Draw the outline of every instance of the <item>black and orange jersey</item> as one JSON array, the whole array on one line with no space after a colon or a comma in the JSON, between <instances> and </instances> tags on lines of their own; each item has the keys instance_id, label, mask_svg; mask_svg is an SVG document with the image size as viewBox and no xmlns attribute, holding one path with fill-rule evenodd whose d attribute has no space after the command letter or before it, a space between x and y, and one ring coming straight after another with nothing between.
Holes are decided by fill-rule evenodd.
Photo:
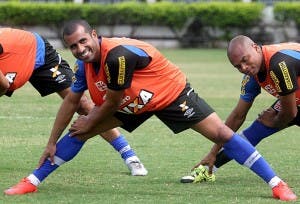
<instances>
[{"instance_id":1,"label":"black and orange jersey","mask_svg":"<svg viewBox=\"0 0 300 204\"><path fill-rule=\"evenodd\" d=\"M76 80L71 89L76 92L88 88L92 99L96 105L100 105L104 102L107 89L118 90L125 90L125 94L121 105L119 111L131 114L138 114L147 111L154 111L163 109L174 101L185 87L186 83L186 76L180 71L178 67L173 64L168 60L155 48L149 44L138 40L123 38L102 38L100 42L101 50L101 59L100 64L77 62L78 70L76 73Z\"/></svg>"},{"instance_id":2,"label":"black and orange jersey","mask_svg":"<svg viewBox=\"0 0 300 204\"><path fill-rule=\"evenodd\" d=\"M22 86L28 81L31 76L34 69L35 61L37 46L37 41L35 36L33 33L22 30L9 28L0 28L0 43L2 48L2 52L0 55L0 69L9 81L11 85L8 91L12 91Z\"/></svg>"},{"instance_id":3,"label":"black and orange jersey","mask_svg":"<svg viewBox=\"0 0 300 204\"><path fill-rule=\"evenodd\" d=\"M262 48L266 70L266 72L260 73L255 77L256 80L262 88L272 95L276 97L283 96L294 92L296 93L297 103L299 106L300 102L300 92L299 88L300 82L300 44L296 43L281 43L283 44L278 44L262 46Z\"/></svg>"}]
</instances>

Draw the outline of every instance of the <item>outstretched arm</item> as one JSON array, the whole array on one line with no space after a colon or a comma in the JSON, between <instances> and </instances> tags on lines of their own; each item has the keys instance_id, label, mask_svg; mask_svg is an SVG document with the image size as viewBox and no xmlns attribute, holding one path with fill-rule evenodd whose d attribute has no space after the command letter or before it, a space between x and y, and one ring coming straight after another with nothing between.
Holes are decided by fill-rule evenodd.
<instances>
[{"instance_id":1,"label":"outstretched arm","mask_svg":"<svg viewBox=\"0 0 300 204\"><path fill-rule=\"evenodd\" d=\"M67 126L70 122L74 114L78 108L79 106L80 100L83 94L84 93L75 93L71 91L70 92L64 99L62 103L56 116L56 118L46 147L44 152L40 158L38 168L43 163L45 159L50 158L51 163L54 163L54 156L56 152L56 144L59 138Z\"/></svg>"},{"instance_id":2,"label":"outstretched arm","mask_svg":"<svg viewBox=\"0 0 300 204\"><path fill-rule=\"evenodd\" d=\"M225 124L235 132L241 127L245 120L248 112L252 106L252 102L247 102L240 98L236 106L232 111L228 117L225 122ZM200 164L209 166L209 173L212 173L213 166L215 162L216 158L216 156L222 147L224 145L220 144L214 144L209 153L197 164L192 168L197 168Z\"/></svg>"},{"instance_id":3,"label":"outstretched arm","mask_svg":"<svg viewBox=\"0 0 300 204\"><path fill-rule=\"evenodd\" d=\"M272 109L268 109L264 111L259 115L258 120L258 121L262 123L266 126L274 128L278 128L280 129L285 128L288 124L290 122L296 117L298 111L297 107L296 102L295 92L292 93L285 96L281 96L279 97L281 106L281 110L278 113Z\"/></svg>"},{"instance_id":4,"label":"outstretched arm","mask_svg":"<svg viewBox=\"0 0 300 204\"><path fill-rule=\"evenodd\" d=\"M70 129L71 133L71 136L79 136L79 137L90 134L93 129L100 123L104 121L108 118L114 115L114 113L118 110L120 103L121 105L122 98L124 94L124 90L116 91L108 89L106 94L106 98L104 103L100 106L96 106L91 110L87 116L81 116L72 124ZM99 130L98 135L101 131L102 132L107 130Z\"/></svg>"}]
</instances>

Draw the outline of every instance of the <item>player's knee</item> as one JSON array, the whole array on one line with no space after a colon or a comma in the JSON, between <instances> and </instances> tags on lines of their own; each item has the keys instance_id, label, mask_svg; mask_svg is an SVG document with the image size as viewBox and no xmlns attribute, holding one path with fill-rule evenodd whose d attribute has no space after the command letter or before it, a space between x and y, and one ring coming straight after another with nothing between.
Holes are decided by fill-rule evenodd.
<instances>
[{"instance_id":1,"label":"player's knee","mask_svg":"<svg viewBox=\"0 0 300 204\"><path fill-rule=\"evenodd\" d=\"M217 127L216 128L216 143L224 143L228 141L229 141L233 134L233 131L228 127L224 124L221 125Z\"/></svg>"}]
</instances>

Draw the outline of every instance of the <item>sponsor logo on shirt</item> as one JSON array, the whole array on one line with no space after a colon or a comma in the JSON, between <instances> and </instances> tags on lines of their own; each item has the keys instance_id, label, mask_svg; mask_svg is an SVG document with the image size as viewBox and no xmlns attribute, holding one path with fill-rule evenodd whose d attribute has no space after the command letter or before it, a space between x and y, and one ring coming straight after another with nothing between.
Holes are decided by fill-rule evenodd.
<instances>
[{"instance_id":1,"label":"sponsor logo on shirt","mask_svg":"<svg viewBox=\"0 0 300 204\"><path fill-rule=\"evenodd\" d=\"M133 99L130 103L120 110L118 111L121 112L129 114L134 114L136 113L145 107L145 105L149 103L153 96L153 93L146 90L141 90L139 94L136 98L133 98ZM123 99L122 104L123 104L127 102L132 99L128 96Z\"/></svg>"},{"instance_id":2,"label":"sponsor logo on shirt","mask_svg":"<svg viewBox=\"0 0 300 204\"><path fill-rule=\"evenodd\" d=\"M76 73L79 68L78 64L75 64L74 69L73 67L73 72Z\"/></svg>"},{"instance_id":3,"label":"sponsor logo on shirt","mask_svg":"<svg viewBox=\"0 0 300 204\"><path fill-rule=\"evenodd\" d=\"M279 85L280 81L278 79L275 75L273 71L270 71L270 75L275 85L275 90L276 88L277 92L281 92L282 91Z\"/></svg>"},{"instance_id":4,"label":"sponsor logo on shirt","mask_svg":"<svg viewBox=\"0 0 300 204\"><path fill-rule=\"evenodd\" d=\"M73 72L76 73L79 68L78 64L76 63L73 69ZM74 74L72 77L72 81L73 83L76 82L77 79L76 78Z\"/></svg>"},{"instance_id":5,"label":"sponsor logo on shirt","mask_svg":"<svg viewBox=\"0 0 300 204\"><path fill-rule=\"evenodd\" d=\"M283 61L279 63L280 68L282 72L286 86L288 90L294 89L293 88L293 84L291 80L287 66L285 62Z\"/></svg>"},{"instance_id":6,"label":"sponsor logo on shirt","mask_svg":"<svg viewBox=\"0 0 300 204\"><path fill-rule=\"evenodd\" d=\"M105 64L104 69L104 70L106 74L107 82L110 83L111 83L111 78L108 66L109 65Z\"/></svg>"},{"instance_id":7,"label":"sponsor logo on shirt","mask_svg":"<svg viewBox=\"0 0 300 204\"><path fill-rule=\"evenodd\" d=\"M241 95L245 95L245 89L246 85L249 81L250 80L250 76L248 75L246 75L243 79L241 83Z\"/></svg>"},{"instance_id":8,"label":"sponsor logo on shirt","mask_svg":"<svg viewBox=\"0 0 300 204\"><path fill-rule=\"evenodd\" d=\"M123 85L125 82L125 74L126 68L125 57L123 56L118 58L119 60L119 66L118 81L118 85Z\"/></svg>"},{"instance_id":9,"label":"sponsor logo on shirt","mask_svg":"<svg viewBox=\"0 0 300 204\"><path fill-rule=\"evenodd\" d=\"M267 86L261 87L264 89L269 93L274 96L278 98L279 96L276 91L276 89L270 84L265 85Z\"/></svg>"},{"instance_id":10,"label":"sponsor logo on shirt","mask_svg":"<svg viewBox=\"0 0 300 204\"><path fill-rule=\"evenodd\" d=\"M13 83L16 77L17 73L15 72L8 72L8 74L7 72L5 76L6 78L9 82L11 85Z\"/></svg>"},{"instance_id":11,"label":"sponsor logo on shirt","mask_svg":"<svg viewBox=\"0 0 300 204\"><path fill-rule=\"evenodd\" d=\"M279 100L278 100L273 107L276 111L281 111L281 104Z\"/></svg>"},{"instance_id":12,"label":"sponsor logo on shirt","mask_svg":"<svg viewBox=\"0 0 300 204\"><path fill-rule=\"evenodd\" d=\"M99 91L103 91L107 90L107 87L106 83L103 82L103 81L99 81L95 83L96 86Z\"/></svg>"}]
</instances>

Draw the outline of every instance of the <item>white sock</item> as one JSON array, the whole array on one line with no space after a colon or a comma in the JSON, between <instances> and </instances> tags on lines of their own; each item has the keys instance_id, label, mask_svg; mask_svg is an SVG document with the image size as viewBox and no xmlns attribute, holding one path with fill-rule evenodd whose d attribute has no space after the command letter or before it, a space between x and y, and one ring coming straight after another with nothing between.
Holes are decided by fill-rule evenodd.
<instances>
[{"instance_id":1,"label":"white sock","mask_svg":"<svg viewBox=\"0 0 300 204\"><path fill-rule=\"evenodd\" d=\"M33 185L37 186L41 183L39 179L33 174L31 174L27 177Z\"/></svg>"},{"instance_id":2,"label":"white sock","mask_svg":"<svg viewBox=\"0 0 300 204\"><path fill-rule=\"evenodd\" d=\"M271 188L273 188L279 184L279 182L283 181L278 177L276 176L272 178L268 183Z\"/></svg>"}]
</instances>

